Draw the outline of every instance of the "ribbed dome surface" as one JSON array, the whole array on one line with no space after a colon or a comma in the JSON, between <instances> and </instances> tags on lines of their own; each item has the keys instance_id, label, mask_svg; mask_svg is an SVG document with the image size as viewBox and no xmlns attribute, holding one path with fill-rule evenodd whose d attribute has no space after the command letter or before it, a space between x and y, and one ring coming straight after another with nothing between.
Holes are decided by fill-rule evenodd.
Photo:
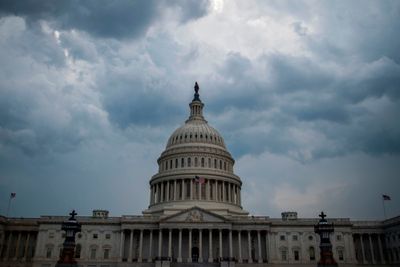
<instances>
[{"instance_id":1,"label":"ribbed dome surface","mask_svg":"<svg viewBox=\"0 0 400 267\"><path fill-rule=\"evenodd\" d=\"M169 139L166 148L171 148L172 146L184 144L197 143L213 144L221 147L226 149L222 136L212 127L205 121L201 120L189 120L182 126L175 130Z\"/></svg>"}]
</instances>

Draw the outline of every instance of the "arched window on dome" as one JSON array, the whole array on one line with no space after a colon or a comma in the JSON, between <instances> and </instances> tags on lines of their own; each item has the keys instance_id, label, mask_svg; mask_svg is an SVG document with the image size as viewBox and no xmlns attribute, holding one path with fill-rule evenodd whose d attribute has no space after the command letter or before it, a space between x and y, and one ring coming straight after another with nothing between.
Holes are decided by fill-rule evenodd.
<instances>
[{"instance_id":1,"label":"arched window on dome","mask_svg":"<svg viewBox=\"0 0 400 267\"><path fill-rule=\"evenodd\" d=\"M192 139L192 133L190 133L189 138L191 141Z\"/></svg>"},{"instance_id":2,"label":"arched window on dome","mask_svg":"<svg viewBox=\"0 0 400 267\"><path fill-rule=\"evenodd\" d=\"M208 166L206 167L211 168L211 158L208 158Z\"/></svg>"},{"instance_id":3,"label":"arched window on dome","mask_svg":"<svg viewBox=\"0 0 400 267\"><path fill-rule=\"evenodd\" d=\"M224 170L226 171L227 170L227 166L225 160L224 162Z\"/></svg>"},{"instance_id":4,"label":"arched window on dome","mask_svg":"<svg viewBox=\"0 0 400 267\"><path fill-rule=\"evenodd\" d=\"M187 166L190 167L191 167L191 160L190 156L187 160Z\"/></svg>"},{"instance_id":5,"label":"arched window on dome","mask_svg":"<svg viewBox=\"0 0 400 267\"><path fill-rule=\"evenodd\" d=\"M200 139L203 139L203 135L201 133L200 135Z\"/></svg>"},{"instance_id":6,"label":"arched window on dome","mask_svg":"<svg viewBox=\"0 0 400 267\"><path fill-rule=\"evenodd\" d=\"M208 140L208 135L206 133L205 138L207 142Z\"/></svg>"},{"instance_id":7,"label":"arched window on dome","mask_svg":"<svg viewBox=\"0 0 400 267\"><path fill-rule=\"evenodd\" d=\"M181 158L181 168L184 168L185 167L185 163L184 158Z\"/></svg>"},{"instance_id":8,"label":"arched window on dome","mask_svg":"<svg viewBox=\"0 0 400 267\"><path fill-rule=\"evenodd\" d=\"M198 159L196 156L194 159L194 167L198 167Z\"/></svg>"},{"instance_id":9,"label":"arched window on dome","mask_svg":"<svg viewBox=\"0 0 400 267\"><path fill-rule=\"evenodd\" d=\"M203 158L201 158L201 167L205 167L205 159Z\"/></svg>"},{"instance_id":10,"label":"arched window on dome","mask_svg":"<svg viewBox=\"0 0 400 267\"><path fill-rule=\"evenodd\" d=\"M175 168L178 168L178 159L176 157L175 162Z\"/></svg>"},{"instance_id":11,"label":"arched window on dome","mask_svg":"<svg viewBox=\"0 0 400 267\"><path fill-rule=\"evenodd\" d=\"M170 169L172 169L172 163L173 163L171 158L170 163Z\"/></svg>"},{"instance_id":12,"label":"arched window on dome","mask_svg":"<svg viewBox=\"0 0 400 267\"><path fill-rule=\"evenodd\" d=\"M187 134L186 133L184 137L186 141L187 138Z\"/></svg>"},{"instance_id":13,"label":"arched window on dome","mask_svg":"<svg viewBox=\"0 0 400 267\"><path fill-rule=\"evenodd\" d=\"M166 161L164 162L165 166L165 170L168 170L168 161Z\"/></svg>"},{"instance_id":14,"label":"arched window on dome","mask_svg":"<svg viewBox=\"0 0 400 267\"><path fill-rule=\"evenodd\" d=\"M222 160L220 160L219 163L219 169L223 170L222 169Z\"/></svg>"},{"instance_id":15,"label":"arched window on dome","mask_svg":"<svg viewBox=\"0 0 400 267\"><path fill-rule=\"evenodd\" d=\"M197 140L197 136L198 137L196 132L195 137L196 141Z\"/></svg>"}]
</instances>

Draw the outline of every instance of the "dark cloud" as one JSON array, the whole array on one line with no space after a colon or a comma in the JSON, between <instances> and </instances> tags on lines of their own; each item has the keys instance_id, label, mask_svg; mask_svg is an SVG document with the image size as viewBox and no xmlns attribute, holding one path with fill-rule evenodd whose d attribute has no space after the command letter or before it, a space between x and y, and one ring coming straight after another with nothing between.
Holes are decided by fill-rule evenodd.
<instances>
[{"instance_id":1,"label":"dark cloud","mask_svg":"<svg viewBox=\"0 0 400 267\"><path fill-rule=\"evenodd\" d=\"M62 29L76 29L84 31L96 37L115 38L119 39L124 38L134 38L139 36L146 32L151 23L163 14L163 10L169 8L168 2L162 1L147 0L139 1L132 1L126 0L120 1L94 0L90 0L82 2L77 0L73 1L32 1L34 0L20 1L4 0L0 2L0 14L5 15L10 15L21 16L27 19L28 23L35 23L41 20L47 21ZM171 5L180 12L179 18L184 22L200 17L207 13L208 7L208 1L183 1L175 0Z\"/></svg>"}]
</instances>

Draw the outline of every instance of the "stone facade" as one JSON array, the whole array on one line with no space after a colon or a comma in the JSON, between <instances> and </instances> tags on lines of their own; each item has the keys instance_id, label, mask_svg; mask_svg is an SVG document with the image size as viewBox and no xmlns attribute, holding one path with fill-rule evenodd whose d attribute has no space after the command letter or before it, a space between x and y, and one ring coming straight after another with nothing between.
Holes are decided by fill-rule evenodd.
<instances>
[{"instance_id":1,"label":"stone facade","mask_svg":"<svg viewBox=\"0 0 400 267\"><path fill-rule=\"evenodd\" d=\"M92 216L78 216L78 220L82 225L82 232L77 234L77 243L76 256L79 265L86 267L173 266L315 266L319 258L319 238L313 231L318 219L299 218L295 212L283 212L281 218L251 216L242 208L241 197L241 178L234 174L234 160L226 147L222 136L213 128L209 126L202 113L204 105L200 99L197 88L194 98L190 105L190 116L183 126L177 129L168 140L166 148L158 160L159 170L150 180L150 206L139 216L109 217L108 211L94 210ZM334 256L340 266L350 266L363 265L383 266L400 265L400 216L384 221L352 221L346 218L331 219L335 226L335 234L331 237ZM50 216L43 216L39 218L23 219L0 217L0 267L13 266L22 266L47 267L54 266L58 259L64 237L60 226L67 217Z\"/></svg>"}]
</instances>

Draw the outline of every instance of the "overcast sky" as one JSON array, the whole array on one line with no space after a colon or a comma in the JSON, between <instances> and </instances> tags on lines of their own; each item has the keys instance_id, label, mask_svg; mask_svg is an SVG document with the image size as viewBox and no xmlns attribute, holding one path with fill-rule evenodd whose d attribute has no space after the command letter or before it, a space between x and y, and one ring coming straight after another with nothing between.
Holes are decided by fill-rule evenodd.
<instances>
[{"instance_id":1,"label":"overcast sky","mask_svg":"<svg viewBox=\"0 0 400 267\"><path fill-rule=\"evenodd\" d=\"M18 194L11 204L11 216L63 215L73 208L81 215L89 215L92 209L108 209L113 217L123 214L140 214L149 204L149 179L157 170L157 160L173 130L181 125L188 116L188 103L192 100L194 82L198 80L206 118L224 137L228 148L236 160L235 171L242 179L243 207L252 214L279 217L282 211L297 211L300 217L315 217L322 209L331 217L349 217L355 219L383 219L382 193L391 196L392 200L385 202L388 217L400 215L400 1L200 1L196 0L126 1L27 1L0 0L0 214L5 214L10 192Z\"/></svg>"}]
</instances>

